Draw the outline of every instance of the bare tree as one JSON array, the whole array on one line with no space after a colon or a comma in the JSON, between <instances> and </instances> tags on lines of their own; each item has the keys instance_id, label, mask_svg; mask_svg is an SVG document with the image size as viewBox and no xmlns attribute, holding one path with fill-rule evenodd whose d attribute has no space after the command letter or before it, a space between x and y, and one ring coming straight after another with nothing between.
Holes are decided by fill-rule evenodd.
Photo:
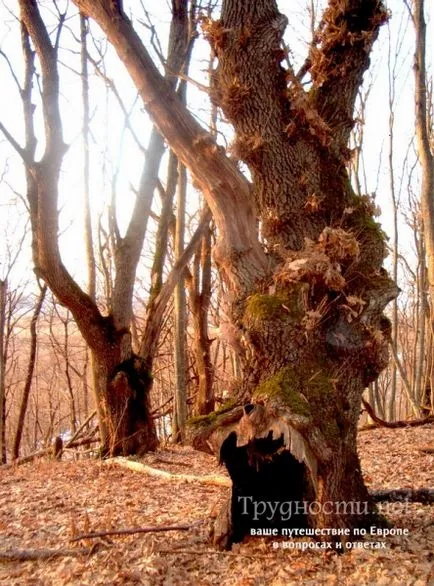
<instances>
[{"instance_id":1,"label":"bare tree","mask_svg":"<svg viewBox=\"0 0 434 586\"><path fill-rule=\"evenodd\" d=\"M187 417L187 371L186 348L186 328L187 322L185 281L183 274L175 288L174 314L175 360L175 385L173 423L173 440L176 441L184 437ZM177 215L175 239L175 253L177 260L181 257L184 250L185 218L186 212L187 182L187 173L185 167L180 163L177 195Z\"/></svg>"},{"instance_id":2,"label":"bare tree","mask_svg":"<svg viewBox=\"0 0 434 586\"><path fill-rule=\"evenodd\" d=\"M212 280L211 267L211 227L203 237L201 246L194 259L192 274L188 277L187 282L195 338L193 342L195 362L198 382L197 387L197 397L195 403L195 414L200 415L206 415L214 410L214 368L211 357L211 342L208 329L209 311L211 299L211 284Z\"/></svg>"},{"instance_id":3,"label":"bare tree","mask_svg":"<svg viewBox=\"0 0 434 586\"><path fill-rule=\"evenodd\" d=\"M41 288L39 296L34 309L30 324L30 354L27 369L26 377L20 404L17 425L13 443L12 455L13 459L17 459L19 456L21 442L24 425L33 378L35 367L37 343L37 322L42 309L47 289L47 288L44 284Z\"/></svg>"},{"instance_id":4,"label":"bare tree","mask_svg":"<svg viewBox=\"0 0 434 586\"><path fill-rule=\"evenodd\" d=\"M415 78L415 122L418 154L421 166L422 180L420 197L423 222L423 232L426 255L431 327L431 333L434 329L433 321L434 311L433 307L434 293L434 166L434 157L431 151L430 136L432 129L429 124L429 105L427 97L428 93L426 59L426 26L424 14L424 0L413 0L413 20L416 36L415 62L414 66ZM433 402L434 376L432 357L430 361L429 386L430 391L424 401L427 407L431 402L429 410L433 410Z\"/></svg>"}]
</instances>

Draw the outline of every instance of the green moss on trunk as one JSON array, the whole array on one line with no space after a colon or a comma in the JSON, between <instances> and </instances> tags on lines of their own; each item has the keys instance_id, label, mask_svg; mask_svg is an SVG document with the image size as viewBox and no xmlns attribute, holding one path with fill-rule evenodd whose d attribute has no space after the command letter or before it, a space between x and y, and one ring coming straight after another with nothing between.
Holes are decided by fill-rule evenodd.
<instances>
[{"instance_id":1,"label":"green moss on trunk","mask_svg":"<svg viewBox=\"0 0 434 586\"><path fill-rule=\"evenodd\" d=\"M288 319L288 317L295 319L301 319L304 314L304 310L302 306L302 295L303 283L296 283L292 289L282 293L270 294L256 294L249 297L246 302L244 317L244 321L268 321L278 319Z\"/></svg>"},{"instance_id":2,"label":"green moss on trunk","mask_svg":"<svg viewBox=\"0 0 434 586\"><path fill-rule=\"evenodd\" d=\"M236 401L230 400L223 404L221 408L210 413L206 415L195 416L190 418L186 423L187 425L192 427L197 426L204 426L204 427L216 424L219 420L221 416L226 414L232 410L237 406Z\"/></svg>"}]
</instances>

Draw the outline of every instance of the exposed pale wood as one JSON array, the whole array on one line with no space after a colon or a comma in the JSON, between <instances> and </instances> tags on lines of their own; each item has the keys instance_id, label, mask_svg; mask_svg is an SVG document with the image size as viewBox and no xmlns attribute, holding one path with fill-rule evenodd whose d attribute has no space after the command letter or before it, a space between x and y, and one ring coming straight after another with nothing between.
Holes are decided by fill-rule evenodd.
<instances>
[{"instance_id":1,"label":"exposed pale wood","mask_svg":"<svg viewBox=\"0 0 434 586\"><path fill-rule=\"evenodd\" d=\"M201 476L186 474L182 474L172 473L154 468L142 463L127 459L122 457L106 459L104 462L110 465L115 464L133 471L143 473L155 477L171 481L185 482L187 483L211 485L218 486L231 487L232 483L230 479L226 477L217 475L207 475Z\"/></svg>"}]
</instances>

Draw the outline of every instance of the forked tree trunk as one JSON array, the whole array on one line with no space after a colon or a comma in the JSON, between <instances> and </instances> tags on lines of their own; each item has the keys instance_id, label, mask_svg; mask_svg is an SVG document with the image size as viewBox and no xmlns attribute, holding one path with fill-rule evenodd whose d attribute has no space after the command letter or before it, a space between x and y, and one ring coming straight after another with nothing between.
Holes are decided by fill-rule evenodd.
<instances>
[{"instance_id":1,"label":"forked tree trunk","mask_svg":"<svg viewBox=\"0 0 434 586\"><path fill-rule=\"evenodd\" d=\"M347 145L353 122L354 102L380 26L388 17L384 5L377 0L330 0L304 71L309 70L312 82L307 91L293 72L282 69L282 36L287 19L278 12L275 0L223 0L221 20L205 22L204 28L219 61L213 80L213 98L236 129L235 154L248 164L253 182L250 186L234 165L168 89L124 13L107 1L73 0L77 6L101 25L127 68L147 108L179 159L191 170L214 215L219 237L214 256L225 283L232 335L242 356L243 382L235 400L254 403L242 419L252 429L247 444L272 433L271 441L283 442L307 461L321 513L310 518L318 527L353 528L370 523L374 511L362 479L356 447L356 432L362 392L387 364L390 323L382 314L385 305L396 296L398 290L381 267L386 250L382 231L372 217L374 207L368 196L356 196L351 186L346 167L350 154ZM225 436L218 424L228 420L233 431L235 415L198 419L191 435L198 446L218 445ZM337 502L368 503L368 514L341 512L325 504ZM273 494L271 486L264 488L266 498ZM234 428L242 443L242 430Z\"/></svg>"},{"instance_id":2,"label":"forked tree trunk","mask_svg":"<svg viewBox=\"0 0 434 586\"><path fill-rule=\"evenodd\" d=\"M164 151L164 142L160 133L153 129L133 213L124 236L116 229L114 263L116 274L110 302L110 313L106 317L101 314L95 300L93 258L89 262L89 294L83 291L70 275L62 262L58 240L58 185L63 156L67 149L63 139L59 102L58 45L59 37L54 45L39 11L38 3L20 0L23 52L25 63L25 82L22 94L25 123L25 144L24 149L2 128L25 164L32 231L32 242L35 273L45 281L60 302L70 310L91 352L93 376L102 442L103 454L133 454L155 449L157 442L155 427L149 408L150 372L164 311L173 290L176 278L182 273L195 247L190 243L152 307L155 311L149 314L139 357L133 354L130 331L133 307L133 293L136 269L140 258L154 191L158 181L158 170ZM169 52L165 82L172 91L176 86L178 73L188 58L194 36L190 26L194 20L195 3L192 7L189 17L187 0L173 1L173 16L169 38ZM45 133L45 147L40 161L35 159L36 143L32 94L35 72L35 55L39 61L42 83L42 105ZM88 129L88 99L84 12L81 17L84 124L85 142ZM86 228L88 255L92 255L90 224L87 217ZM89 170L87 156L85 162L85 182L87 186ZM203 224L196 236L196 241L202 236ZM59 35L63 21L59 25Z\"/></svg>"}]
</instances>

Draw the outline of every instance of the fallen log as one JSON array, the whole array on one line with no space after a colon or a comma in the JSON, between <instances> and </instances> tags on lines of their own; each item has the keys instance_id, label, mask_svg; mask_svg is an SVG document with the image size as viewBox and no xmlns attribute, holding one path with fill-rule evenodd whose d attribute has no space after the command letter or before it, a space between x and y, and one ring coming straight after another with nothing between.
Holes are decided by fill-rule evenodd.
<instances>
[{"instance_id":1,"label":"fallen log","mask_svg":"<svg viewBox=\"0 0 434 586\"><path fill-rule=\"evenodd\" d=\"M85 555L89 555L96 552L98 548L93 547L93 548L67 549L42 549L36 550L32 549L28 550L22 550L13 548L5 550L0 550L0 561L23 561L44 560L48 560L63 557L75 557Z\"/></svg>"},{"instance_id":2,"label":"fallen log","mask_svg":"<svg viewBox=\"0 0 434 586\"><path fill-rule=\"evenodd\" d=\"M399 421L389 422L385 421L377 416L371 405L366 401L362 398L362 403L366 411L371 418L375 423L363 427L358 430L360 431L364 431L376 428L377 427L384 427L392 429L411 427L415 427L431 423L434 423L434 415L430 415L424 418L406 421Z\"/></svg>"},{"instance_id":3,"label":"fallen log","mask_svg":"<svg viewBox=\"0 0 434 586\"><path fill-rule=\"evenodd\" d=\"M87 445L91 443L95 443L100 440L92 438L96 428L92 431L90 435L81 439L77 439L86 426L96 415L96 411L93 411L71 438L60 447L59 437L56 437L53 445L38 450L26 456L17 459L7 464L0 466L0 470L5 470L20 466L33 461L36 459L46 456L54 456L58 459L60 459L62 452L66 449L71 449L83 445Z\"/></svg>"},{"instance_id":4,"label":"fallen log","mask_svg":"<svg viewBox=\"0 0 434 586\"><path fill-rule=\"evenodd\" d=\"M74 448L92 444L93 443L99 443L100 441L99 437L94 437L90 436L75 441L71 443L69 442L64 446L63 451L70 450L74 449Z\"/></svg>"},{"instance_id":5,"label":"fallen log","mask_svg":"<svg viewBox=\"0 0 434 586\"><path fill-rule=\"evenodd\" d=\"M230 479L224 476L216 475L206 475L202 476L186 474L172 473L151 467L145 464L122 457L117 457L104 460L104 463L117 465L133 471L143 473L153 477L155 477L170 481L178 481L188 483L211 485L218 486L231 487L232 483Z\"/></svg>"},{"instance_id":6,"label":"fallen log","mask_svg":"<svg viewBox=\"0 0 434 586\"><path fill-rule=\"evenodd\" d=\"M33 461L38 458L52 454L53 450L52 446L39 450L21 458L15 460L9 463L0 466L0 471L6 470L20 466Z\"/></svg>"}]
</instances>

